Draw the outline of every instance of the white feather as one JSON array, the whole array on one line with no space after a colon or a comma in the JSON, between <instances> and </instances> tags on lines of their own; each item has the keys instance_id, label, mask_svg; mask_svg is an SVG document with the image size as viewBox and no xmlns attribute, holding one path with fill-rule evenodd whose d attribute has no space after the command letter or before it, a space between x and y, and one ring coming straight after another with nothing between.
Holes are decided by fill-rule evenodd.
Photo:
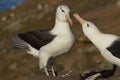
<instances>
[{"instance_id":1,"label":"white feather","mask_svg":"<svg viewBox=\"0 0 120 80\"><path fill-rule=\"evenodd\" d=\"M55 57L62 54L66 53L72 46L74 42L74 37L72 32L71 31L70 26L66 18L66 13L64 13L62 12L60 7L62 7L62 9L64 9L67 13L69 12L69 8L66 6L64 5L62 5L58 7L57 10L56 15L56 19L54 28L50 31L51 34L56 35L57 35L54 40L49 43L46 45L41 47L40 50L37 50L29 45L30 49L30 51L27 51L28 53L34 55L32 56L36 56L38 57L40 61L39 63L40 69L42 69L46 67L48 59L51 57Z\"/></svg>"},{"instance_id":2,"label":"white feather","mask_svg":"<svg viewBox=\"0 0 120 80\"><path fill-rule=\"evenodd\" d=\"M83 31L85 35L86 36L87 36L90 41L99 49L103 57L110 62L119 66L120 66L120 59L112 55L112 53L105 48L107 48L111 46L113 42L119 38L118 36L111 34L106 34L101 32L94 24L90 22L87 22L83 24L82 27ZM86 25L89 24L89 27Z\"/></svg>"}]
</instances>

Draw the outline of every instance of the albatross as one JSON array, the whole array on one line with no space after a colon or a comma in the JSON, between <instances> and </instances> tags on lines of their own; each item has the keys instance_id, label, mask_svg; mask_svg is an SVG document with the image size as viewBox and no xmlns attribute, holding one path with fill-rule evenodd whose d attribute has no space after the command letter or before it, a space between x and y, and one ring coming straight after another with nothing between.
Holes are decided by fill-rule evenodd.
<instances>
[{"instance_id":1,"label":"albatross","mask_svg":"<svg viewBox=\"0 0 120 80\"><path fill-rule=\"evenodd\" d=\"M89 21L87 21L83 19L76 13L72 15L81 23L83 32L88 39L97 47L103 57L108 61L113 64L113 69L109 70L104 70L96 72L93 71L89 73L87 73L85 77L88 77L92 75L97 74L99 73L101 78L107 78L113 76L116 70L117 66L119 66L120 68L120 36L116 36L118 35L104 33L99 30L97 26L93 25L95 24Z\"/></svg>"},{"instance_id":2,"label":"albatross","mask_svg":"<svg viewBox=\"0 0 120 80\"><path fill-rule=\"evenodd\" d=\"M65 53L70 50L74 42L74 36L71 30L70 26L72 25L72 21L69 14L70 12L70 10L68 6L64 5L59 5L56 10L56 15L55 24L53 28L54 29L48 30L50 31L44 30L42 30L32 31L24 33L20 33L15 36L11 39L11 42L14 48L15 47L17 49L23 50L32 55L38 58L39 60L39 67L40 69L44 69L45 72L47 76L50 76L47 70L47 65L51 65L52 72L53 76L57 76L56 75L54 71L53 65L54 63L54 59L58 56Z\"/></svg>"}]
</instances>

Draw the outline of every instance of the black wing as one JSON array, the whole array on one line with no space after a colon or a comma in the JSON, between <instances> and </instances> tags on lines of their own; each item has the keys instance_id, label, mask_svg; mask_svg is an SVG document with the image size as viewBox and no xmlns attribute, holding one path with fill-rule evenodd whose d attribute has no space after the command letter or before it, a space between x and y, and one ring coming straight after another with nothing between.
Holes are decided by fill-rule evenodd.
<instances>
[{"instance_id":1,"label":"black wing","mask_svg":"<svg viewBox=\"0 0 120 80\"><path fill-rule=\"evenodd\" d=\"M38 50L43 46L51 42L56 36L57 35L53 35L48 31L46 31L42 30L44 31L39 30L38 31L34 31L23 33L18 34L18 37L26 42L36 49Z\"/></svg>"},{"instance_id":2,"label":"black wing","mask_svg":"<svg viewBox=\"0 0 120 80\"><path fill-rule=\"evenodd\" d=\"M113 42L111 46L106 49L108 50L116 57L120 58L120 37L119 39Z\"/></svg>"}]
</instances>

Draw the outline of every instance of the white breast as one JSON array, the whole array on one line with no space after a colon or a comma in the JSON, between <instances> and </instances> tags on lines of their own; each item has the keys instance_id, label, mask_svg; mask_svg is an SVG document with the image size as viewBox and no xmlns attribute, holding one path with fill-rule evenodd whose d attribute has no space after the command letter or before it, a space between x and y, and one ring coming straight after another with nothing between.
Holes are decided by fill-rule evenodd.
<instances>
[{"instance_id":1,"label":"white breast","mask_svg":"<svg viewBox=\"0 0 120 80\"><path fill-rule=\"evenodd\" d=\"M73 34L70 29L70 27L68 23L63 23L65 24L61 23L58 23L60 24L56 24L55 26L51 31L51 32L53 35L57 35L55 39L53 41L46 45L41 48L40 51L44 52L48 54L49 54L49 55L54 57L59 55L62 54L63 54L69 50L72 46L74 42L74 38Z\"/></svg>"},{"instance_id":2,"label":"white breast","mask_svg":"<svg viewBox=\"0 0 120 80\"><path fill-rule=\"evenodd\" d=\"M41 51L49 54L54 57L59 55L62 54L63 54L69 50L72 46L74 42L74 38L73 34L68 34L70 35L59 35L51 42L40 49Z\"/></svg>"}]
</instances>

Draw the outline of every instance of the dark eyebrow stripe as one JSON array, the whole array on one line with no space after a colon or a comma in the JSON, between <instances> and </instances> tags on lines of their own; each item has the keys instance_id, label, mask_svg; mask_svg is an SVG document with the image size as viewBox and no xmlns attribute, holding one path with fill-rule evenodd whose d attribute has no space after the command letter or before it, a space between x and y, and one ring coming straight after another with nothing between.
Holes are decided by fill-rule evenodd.
<instances>
[{"instance_id":1,"label":"dark eyebrow stripe","mask_svg":"<svg viewBox=\"0 0 120 80\"><path fill-rule=\"evenodd\" d=\"M62 12L65 12L62 8L61 6L60 8Z\"/></svg>"}]
</instances>

